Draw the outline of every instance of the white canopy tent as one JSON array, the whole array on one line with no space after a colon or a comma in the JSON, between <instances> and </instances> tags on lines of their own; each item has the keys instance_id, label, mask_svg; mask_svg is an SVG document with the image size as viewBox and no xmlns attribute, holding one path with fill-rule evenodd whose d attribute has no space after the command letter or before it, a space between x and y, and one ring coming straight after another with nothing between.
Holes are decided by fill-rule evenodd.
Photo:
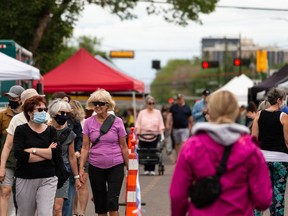
<instances>
[{"instance_id":1,"label":"white canopy tent","mask_svg":"<svg viewBox=\"0 0 288 216\"><path fill-rule=\"evenodd\" d=\"M216 91L223 90L228 90L235 94L238 100L239 106L243 105L246 106L248 105L248 89L252 87L254 85L252 80L244 74L241 75L236 77L235 77L223 86Z\"/></svg>"},{"instance_id":2,"label":"white canopy tent","mask_svg":"<svg viewBox=\"0 0 288 216\"><path fill-rule=\"evenodd\" d=\"M17 80L40 80L41 75L39 69L10 57L0 52L0 81Z\"/></svg>"}]
</instances>

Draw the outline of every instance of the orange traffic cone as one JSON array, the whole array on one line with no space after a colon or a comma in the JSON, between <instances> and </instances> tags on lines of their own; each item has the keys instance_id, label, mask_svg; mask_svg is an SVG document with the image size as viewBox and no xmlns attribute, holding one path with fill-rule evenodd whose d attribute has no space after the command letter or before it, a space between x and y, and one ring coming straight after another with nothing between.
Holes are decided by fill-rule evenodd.
<instances>
[{"instance_id":1,"label":"orange traffic cone","mask_svg":"<svg viewBox=\"0 0 288 216\"><path fill-rule=\"evenodd\" d=\"M137 215L136 193L136 188L138 171L138 167L139 167L135 152L134 153L135 147L135 141L134 139L131 143L132 145L131 149L131 153L129 155L129 164L127 180L126 191L127 195L126 196L126 216L130 216Z\"/></svg>"}]
</instances>

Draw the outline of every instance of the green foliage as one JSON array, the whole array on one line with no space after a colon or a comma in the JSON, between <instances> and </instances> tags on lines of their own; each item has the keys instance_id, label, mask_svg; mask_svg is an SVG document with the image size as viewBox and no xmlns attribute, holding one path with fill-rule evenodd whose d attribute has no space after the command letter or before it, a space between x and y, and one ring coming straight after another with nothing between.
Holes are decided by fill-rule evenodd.
<instances>
[{"instance_id":1,"label":"green foliage","mask_svg":"<svg viewBox=\"0 0 288 216\"><path fill-rule=\"evenodd\" d=\"M8 1L4 0L0 0L0 24L0 39L11 39L32 52L34 56L35 66L39 68L42 73L44 73L53 67L58 58L58 54L64 48L63 38L68 38L72 36L74 26L80 13L83 9L84 0L24 0L26 1L18 0Z\"/></svg>"},{"instance_id":2,"label":"green foliage","mask_svg":"<svg viewBox=\"0 0 288 216\"><path fill-rule=\"evenodd\" d=\"M189 21L195 21L201 23L199 17L199 13L208 14L214 11L216 4L219 0L200 1L202 0L168 0L164 1L144 0L108 0L88 0L89 3L93 3L98 5L104 8L108 8L112 14L115 14L121 18L122 20L127 19L134 19L138 16L132 11L138 3L147 4L146 10L148 15L162 15L167 22L171 22L180 25L186 26Z\"/></svg>"},{"instance_id":3,"label":"green foliage","mask_svg":"<svg viewBox=\"0 0 288 216\"><path fill-rule=\"evenodd\" d=\"M85 3L95 4L103 8L108 8L112 14L119 16L122 20L138 18L132 11L138 3L147 4L147 14L162 15L166 21L175 23L183 26L187 25L189 21L201 22L198 15L201 13L208 14L214 10L217 0L202 1L196 0L164 0L162 4L150 0L84 0L10 0L0 0L0 39L6 39L13 40L33 53L34 57L35 66L39 68L42 74L43 74L55 67L59 61L62 61L62 53L71 52L65 48L66 44L62 41L67 38L71 38L75 24L84 8ZM86 46L87 38L83 37L83 44ZM84 47L91 51L92 47ZM100 52L99 54L105 56L105 53ZM95 42L93 40L88 43Z\"/></svg>"},{"instance_id":4,"label":"green foliage","mask_svg":"<svg viewBox=\"0 0 288 216\"><path fill-rule=\"evenodd\" d=\"M178 93L183 91L188 87L189 81L187 78L190 72L191 71L187 70L187 65L191 65L191 61L189 60L170 60L165 67L164 67L156 73L156 77L154 81L152 82L151 87L151 94L156 98L158 102L162 103L166 103L168 99L169 98L174 96Z\"/></svg>"}]
</instances>

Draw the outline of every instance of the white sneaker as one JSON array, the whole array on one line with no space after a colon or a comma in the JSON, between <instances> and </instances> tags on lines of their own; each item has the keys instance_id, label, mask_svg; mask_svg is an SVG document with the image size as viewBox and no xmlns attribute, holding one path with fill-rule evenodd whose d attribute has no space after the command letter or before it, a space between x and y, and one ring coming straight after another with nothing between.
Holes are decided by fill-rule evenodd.
<instances>
[{"instance_id":1,"label":"white sneaker","mask_svg":"<svg viewBox=\"0 0 288 216\"><path fill-rule=\"evenodd\" d=\"M145 171L144 174L145 175L149 175L149 171Z\"/></svg>"},{"instance_id":2,"label":"white sneaker","mask_svg":"<svg viewBox=\"0 0 288 216\"><path fill-rule=\"evenodd\" d=\"M150 171L150 175L155 176L157 174L153 171Z\"/></svg>"}]
</instances>

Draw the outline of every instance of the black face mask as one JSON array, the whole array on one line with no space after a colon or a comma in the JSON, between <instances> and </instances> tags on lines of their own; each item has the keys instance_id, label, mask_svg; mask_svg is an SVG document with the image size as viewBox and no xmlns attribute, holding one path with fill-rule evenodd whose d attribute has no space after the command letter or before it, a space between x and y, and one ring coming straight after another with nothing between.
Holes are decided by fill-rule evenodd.
<instances>
[{"instance_id":1,"label":"black face mask","mask_svg":"<svg viewBox=\"0 0 288 216\"><path fill-rule=\"evenodd\" d=\"M68 116L66 115L59 115L57 114L54 118L56 122L60 125L64 125L67 121L68 120Z\"/></svg>"},{"instance_id":2,"label":"black face mask","mask_svg":"<svg viewBox=\"0 0 288 216\"><path fill-rule=\"evenodd\" d=\"M20 105L21 104L17 101L15 101L9 100L9 105L11 109L15 109L19 107Z\"/></svg>"}]
</instances>

